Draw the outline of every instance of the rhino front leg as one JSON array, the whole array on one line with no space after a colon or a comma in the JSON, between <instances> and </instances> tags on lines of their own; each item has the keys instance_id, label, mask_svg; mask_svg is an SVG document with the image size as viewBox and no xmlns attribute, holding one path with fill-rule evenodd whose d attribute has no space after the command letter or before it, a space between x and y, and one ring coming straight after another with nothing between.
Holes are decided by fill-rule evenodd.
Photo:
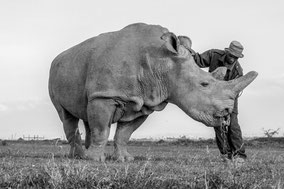
<instances>
[{"instance_id":1,"label":"rhino front leg","mask_svg":"<svg viewBox=\"0 0 284 189\"><path fill-rule=\"evenodd\" d=\"M92 156L92 157L95 161L99 161L104 162L105 160L105 147L107 143L108 139L114 111L115 111L115 106L114 102L110 99L95 99L88 103L87 111L88 117L88 123L90 130L92 143L91 141L90 147L88 151L88 155Z\"/></svg>"},{"instance_id":2,"label":"rhino front leg","mask_svg":"<svg viewBox=\"0 0 284 189\"><path fill-rule=\"evenodd\" d=\"M130 161L134 160L133 156L128 153L127 148L127 144L132 133L147 119L148 115L147 115L136 118L135 120L128 122L118 122L116 131L114 139L114 146L115 150L113 155L116 160L124 162L125 161Z\"/></svg>"}]
</instances>

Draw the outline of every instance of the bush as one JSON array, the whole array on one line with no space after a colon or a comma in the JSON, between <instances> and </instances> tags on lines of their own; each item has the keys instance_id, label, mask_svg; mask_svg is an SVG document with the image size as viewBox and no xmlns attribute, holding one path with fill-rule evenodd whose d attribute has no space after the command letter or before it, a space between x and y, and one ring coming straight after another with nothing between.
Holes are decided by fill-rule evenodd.
<instances>
[{"instance_id":1,"label":"bush","mask_svg":"<svg viewBox=\"0 0 284 189\"><path fill-rule=\"evenodd\" d=\"M264 135L269 138L272 138L273 136L278 134L280 129L279 127L278 129L274 130L273 129L269 129L267 130L263 129Z\"/></svg>"},{"instance_id":2,"label":"bush","mask_svg":"<svg viewBox=\"0 0 284 189\"><path fill-rule=\"evenodd\" d=\"M3 146L7 146L8 145L6 140L2 140L4 141L1 141L1 145Z\"/></svg>"}]
</instances>

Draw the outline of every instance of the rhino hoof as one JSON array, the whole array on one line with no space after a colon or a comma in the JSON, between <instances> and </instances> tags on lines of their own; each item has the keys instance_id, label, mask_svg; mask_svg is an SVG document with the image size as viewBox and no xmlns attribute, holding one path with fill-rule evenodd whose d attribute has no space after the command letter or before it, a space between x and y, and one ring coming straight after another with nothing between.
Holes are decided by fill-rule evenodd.
<instances>
[{"instance_id":1,"label":"rhino hoof","mask_svg":"<svg viewBox=\"0 0 284 189\"><path fill-rule=\"evenodd\" d=\"M105 162L105 158L106 160L105 155L96 155L98 156L94 156L92 159L97 162Z\"/></svg>"},{"instance_id":2,"label":"rhino hoof","mask_svg":"<svg viewBox=\"0 0 284 189\"><path fill-rule=\"evenodd\" d=\"M78 151L70 150L68 157L74 159L85 159L86 157L86 156L83 151L79 150L81 151Z\"/></svg>"},{"instance_id":3,"label":"rhino hoof","mask_svg":"<svg viewBox=\"0 0 284 189\"><path fill-rule=\"evenodd\" d=\"M134 157L130 155L125 156L119 155L121 156L115 156L114 159L119 162L129 162L134 160Z\"/></svg>"},{"instance_id":4,"label":"rhino hoof","mask_svg":"<svg viewBox=\"0 0 284 189\"><path fill-rule=\"evenodd\" d=\"M77 155L75 155L71 154L71 156L69 153L68 158L75 159L86 159L88 158L84 155L75 154Z\"/></svg>"},{"instance_id":5,"label":"rhino hoof","mask_svg":"<svg viewBox=\"0 0 284 189\"><path fill-rule=\"evenodd\" d=\"M131 162L129 161L134 161L134 157L132 156L129 156L125 157L126 161Z\"/></svg>"}]
</instances>

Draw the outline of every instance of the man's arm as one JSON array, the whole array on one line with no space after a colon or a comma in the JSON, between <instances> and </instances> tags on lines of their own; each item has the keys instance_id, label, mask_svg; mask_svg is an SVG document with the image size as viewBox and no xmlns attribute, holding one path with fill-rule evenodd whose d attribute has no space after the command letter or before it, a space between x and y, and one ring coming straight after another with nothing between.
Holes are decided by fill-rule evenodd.
<instances>
[{"instance_id":1,"label":"man's arm","mask_svg":"<svg viewBox=\"0 0 284 189\"><path fill-rule=\"evenodd\" d=\"M180 44L184 46L190 53L194 58L196 62L197 65L202 68L209 67L210 65L212 53L211 50L205 51L205 52L201 54L197 53L191 48L192 46L192 42L190 38L186 36L178 36L178 38L180 42Z\"/></svg>"},{"instance_id":2,"label":"man's arm","mask_svg":"<svg viewBox=\"0 0 284 189\"><path fill-rule=\"evenodd\" d=\"M240 77L243 76L243 70L239 63L237 61L234 74L231 79L235 79ZM241 94L243 92L240 92L236 97L235 99L233 111L231 112L238 114L238 98Z\"/></svg>"},{"instance_id":3,"label":"man's arm","mask_svg":"<svg viewBox=\"0 0 284 189\"><path fill-rule=\"evenodd\" d=\"M243 70L240 64L239 63L238 61L235 66L234 73L231 79L235 79L240 77L243 76Z\"/></svg>"},{"instance_id":4,"label":"man's arm","mask_svg":"<svg viewBox=\"0 0 284 189\"><path fill-rule=\"evenodd\" d=\"M210 65L211 60L212 56L212 52L213 51L209 50L202 53L203 54L195 53L193 56L195 61L198 66L202 68L209 67Z\"/></svg>"}]
</instances>

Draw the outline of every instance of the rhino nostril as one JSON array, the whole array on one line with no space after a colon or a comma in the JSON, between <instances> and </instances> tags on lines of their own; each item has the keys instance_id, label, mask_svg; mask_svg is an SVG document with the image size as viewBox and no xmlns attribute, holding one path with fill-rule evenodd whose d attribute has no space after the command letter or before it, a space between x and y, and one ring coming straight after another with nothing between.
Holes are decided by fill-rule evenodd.
<instances>
[{"instance_id":1,"label":"rhino nostril","mask_svg":"<svg viewBox=\"0 0 284 189\"><path fill-rule=\"evenodd\" d=\"M233 108L229 108L228 112L230 113L228 114L231 114L233 110Z\"/></svg>"},{"instance_id":2,"label":"rhino nostril","mask_svg":"<svg viewBox=\"0 0 284 189\"><path fill-rule=\"evenodd\" d=\"M226 108L222 111L222 115L225 116L229 115L231 112L229 111L232 111L228 108Z\"/></svg>"}]
</instances>

